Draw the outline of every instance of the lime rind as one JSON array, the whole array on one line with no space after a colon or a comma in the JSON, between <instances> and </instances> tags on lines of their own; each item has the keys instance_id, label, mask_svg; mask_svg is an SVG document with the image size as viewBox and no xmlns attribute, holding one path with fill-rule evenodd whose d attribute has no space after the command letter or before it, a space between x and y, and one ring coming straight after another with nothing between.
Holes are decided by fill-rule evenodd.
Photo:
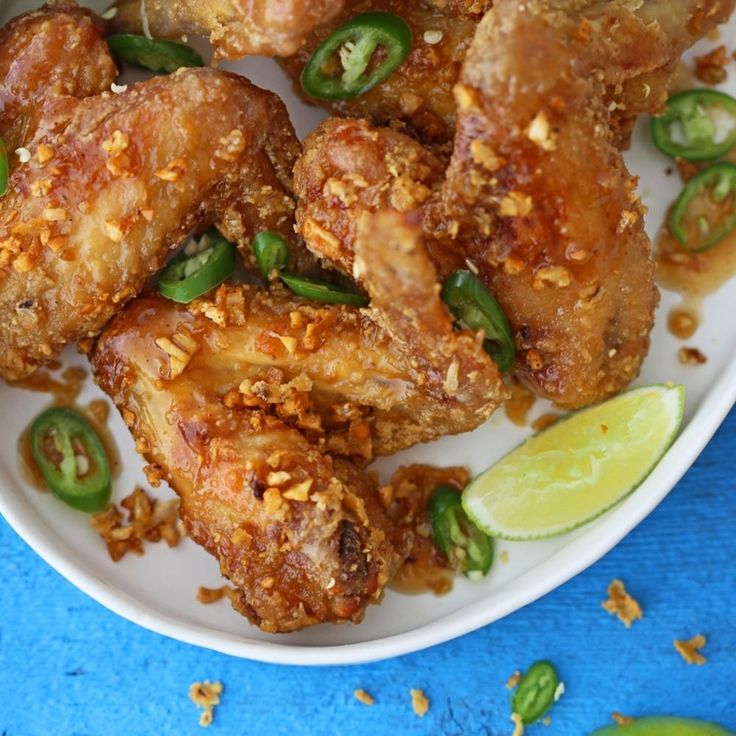
<instances>
[{"instance_id":1,"label":"lime rind","mask_svg":"<svg viewBox=\"0 0 736 736\"><path fill-rule=\"evenodd\" d=\"M609 725L595 731L589 736L734 736L731 731L727 730L715 723L675 717L646 717L648 718L635 719L633 723L627 726Z\"/></svg>"},{"instance_id":2,"label":"lime rind","mask_svg":"<svg viewBox=\"0 0 736 736\"><path fill-rule=\"evenodd\" d=\"M684 415L685 387L672 384L656 384L630 390L607 402L572 414L548 429L529 438L488 470L473 480L463 493L463 507L473 522L489 535L512 541L534 541L562 535L591 522L632 494L650 475L675 440ZM610 424L618 429L607 437L595 436L595 429L604 427L608 417L619 420ZM606 486L603 501L587 493L597 482ZM521 523L511 524L500 519L502 515L519 517L524 511L527 517ZM546 508L562 518L557 524L541 518ZM622 426L620 412L628 404L635 408ZM513 493L513 485L533 483L538 484L519 493ZM631 468L627 466L627 455L633 446L638 453ZM613 464L626 480L611 483ZM643 438L632 441L631 433L640 433ZM511 486L510 493L503 492L504 483ZM578 506L568 513L560 509ZM540 462L540 453L544 453L545 463ZM603 483L601 474L609 476ZM553 502L550 493L557 497Z\"/></svg>"}]
</instances>

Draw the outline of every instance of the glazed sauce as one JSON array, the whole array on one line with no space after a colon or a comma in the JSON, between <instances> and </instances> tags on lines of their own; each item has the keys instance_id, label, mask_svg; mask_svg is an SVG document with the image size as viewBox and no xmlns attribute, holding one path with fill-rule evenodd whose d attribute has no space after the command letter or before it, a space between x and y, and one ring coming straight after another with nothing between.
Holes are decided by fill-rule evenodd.
<instances>
[{"instance_id":1,"label":"glazed sauce","mask_svg":"<svg viewBox=\"0 0 736 736\"><path fill-rule=\"evenodd\" d=\"M468 471L458 467L442 468L420 465L399 468L389 483L381 491L389 517L400 526L408 527L414 532L415 540L411 553L391 584L392 589L405 594L418 594L432 592L438 595L444 595L452 590L455 573L448 567L445 559L432 542L431 522L427 509L430 496L435 487L442 484L455 486L459 491L466 486L470 479ZM388 489L390 498L385 497Z\"/></svg>"},{"instance_id":2,"label":"glazed sauce","mask_svg":"<svg viewBox=\"0 0 736 736\"><path fill-rule=\"evenodd\" d=\"M686 307L683 306L670 310L668 316L668 331L680 340L685 340L691 337L696 331L699 325L699 318L696 312Z\"/></svg>"},{"instance_id":3,"label":"glazed sauce","mask_svg":"<svg viewBox=\"0 0 736 736\"><path fill-rule=\"evenodd\" d=\"M65 368L58 379L45 371L40 371L20 381L12 383L13 386L31 391L51 394L53 398L51 406L67 407L76 410L90 422L97 432L105 450L109 461L112 477L118 477L122 469L122 465L117 447L108 425L110 406L104 399L94 399L85 407L78 405L78 399L88 374L84 368L74 366ZM21 476L31 487L44 492L49 491L33 457L31 447L29 426L22 433L18 442L18 463Z\"/></svg>"},{"instance_id":4,"label":"glazed sauce","mask_svg":"<svg viewBox=\"0 0 736 736\"><path fill-rule=\"evenodd\" d=\"M716 245L706 251L699 253L693 253L683 248L666 226L660 234L657 243L657 253L658 281L662 287L675 291L683 295L685 304L677 311L688 313L695 323L689 328L682 324L681 314L669 318L679 323L674 328L681 332L692 328L691 336L697 328L699 307L704 297L716 291L736 273L736 231L732 232ZM670 324L671 331L674 326Z\"/></svg>"},{"instance_id":5,"label":"glazed sauce","mask_svg":"<svg viewBox=\"0 0 736 736\"><path fill-rule=\"evenodd\" d=\"M509 386L511 392L511 396L504 404L504 409L507 417L512 423L522 427L527 425L528 419L528 415L535 402L535 395L529 390L514 380Z\"/></svg>"},{"instance_id":6,"label":"glazed sauce","mask_svg":"<svg viewBox=\"0 0 736 736\"><path fill-rule=\"evenodd\" d=\"M672 310L668 316L668 330L679 339L689 339L698 328L700 307L703 299L716 291L736 274L736 229L709 250L699 253L693 253L684 248L672 234L666 221L656 240L658 282L664 288L680 293L683 297L683 304ZM681 64L673 93L698 86L690 72L689 79ZM691 164L692 171L679 171L685 179L705 168L708 164ZM732 149L723 159L736 163L736 149ZM719 213L715 208L707 212L713 221L717 221Z\"/></svg>"},{"instance_id":7,"label":"glazed sauce","mask_svg":"<svg viewBox=\"0 0 736 736\"><path fill-rule=\"evenodd\" d=\"M437 595L443 595L448 593L452 590L454 573L447 566L444 558L430 540L418 537L413 546L411 555L401 568L391 583L391 588L400 593L413 595L431 592Z\"/></svg>"},{"instance_id":8,"label":"glazed sauce","mask_svg":"<svg viewBox=\"0 0 736 736\"><path fill-rule=\"evenodd\" d=\"M531 428L536 432L540 432L554 425L561 419L561 415L552 413L544 413L531 423Z\"/></svg>"}]
</instances>

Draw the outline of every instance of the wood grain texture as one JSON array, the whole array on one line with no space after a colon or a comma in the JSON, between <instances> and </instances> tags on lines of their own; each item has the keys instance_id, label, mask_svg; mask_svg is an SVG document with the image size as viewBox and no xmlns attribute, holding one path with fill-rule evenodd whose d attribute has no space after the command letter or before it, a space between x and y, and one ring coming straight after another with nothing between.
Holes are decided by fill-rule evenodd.
<instances>
[{"instance_id":1,"label":"wood grain texture","mask_svg":"<svg viewBox=\"0 0 736 736\"><path fill-rule=\"evenodd\" d=\"M644 523L595 566L536 603L489 627L443 646L387 662L349 668L302 669L272 666L237 660L165 639L124 621L84 596L51 570L0 520L0 548L4 562L0 599L0 688L4 694L0 715L0 736L141 736L155 733L200 734L197 711L187 698L187 685L198 679L222 680L226 689L210 733L274 735L381 733L503 736L512 732L505 680L515 671L544 656L557 664L568 691L552 711L553 725L530 727L527 735L580 736L609 721L612 710L634 715L669 713L717 720L736 731L736 490L733 476L736 412L732 413L701 458L672 494ZM620 576L644 607L645 617L628 630L601 609L606 587L612 578ZM671 642L699 632L708 636L705 667L689 667L676 655ZM423 720L411 712L409 688L424 688L432 707ZM351 694L361 686L377 699L373 708L360 704Z\"/></svg>"}]
</instances>

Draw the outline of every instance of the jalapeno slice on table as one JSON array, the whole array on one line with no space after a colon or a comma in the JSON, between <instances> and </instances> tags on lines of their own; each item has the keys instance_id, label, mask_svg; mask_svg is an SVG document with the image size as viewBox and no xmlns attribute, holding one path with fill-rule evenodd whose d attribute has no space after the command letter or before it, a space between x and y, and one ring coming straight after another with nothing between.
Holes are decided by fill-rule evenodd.
<instances>
[{"instance_id":1,"label":"jalapeno slice on table","mask_svg":"<svg viewBox=\"0 0 736 736\"><path fill-rule=\"evenodd\" d=\"M258 234L253 240L253 251L262 277L267 283L274 276L287 269L290 261L290 253L287 244L279 234L267 230Z\"/></svg>"},{"instance_id":2,"label":"jalapeno slice on table","mask_svg":"<svg viewBox=\"0 0 736 736\"><path fill-rule=\"evenodd\" d=\"M723 156L736 146L736 99L722 92L706 89L697 89L676 94L668 100L666 113L652 119L651 130L654 143L664 153L674 158L682 158L692 161L712 160Z\"/></svg>"},{"instance_id":3,"label":"jalapeno slice on table","mask_svg":"<svg viewBox=\"0 0 736 736\"><path fill-rule=\"evenodd\" d=\"M87 513L95 513L104 509L109 501L111 490L111 473L108 459L100 438L89 422L75 411L65 408L55 407L45 411L35 420L30 429L31 452L45 482L55 496L71 507Z\"/></svg>"},{"instance_id":4,"label":"jalapeno slice on table","mask_svg":"<svg viewBox=\"0 0 736 736\"><path fill-rule=\"evenodd\" d=\"M0 136L0 197L4 196L7 192L8 188L9 172L9 166L7 150L4 140Z\"/></svg>"},{"instance_id":5,"label":"jalapeno slice on table","mask_svg":"<svg viewBox=\"0 0 736 736\"><path fill-rule=\"evenodd\" d=\"M336 304L343 304L358 307L364 307L368 305L369 301L366 297L345 287L302 276L282 272L281 279L288 288L296 295L313 301Z\"/></svg>"},{"instance_id":6,"label":"jalapeno slice on table","mask_svg":"<svg viewBox=\"0 0 736 736\"><path fill-rule=\"evenodd\" d=\"M159 276L159 290L163 296L180 303L188 303L209 291L223 282L232 275L235 267L235 246L224 238L216 229L202 235L199 241L191 241L179 255L174 258Z\"/></svg>"},{"instance_id":7,"label":"jalapeno slice on table","mask_svg":"<svg viewBox=\"0 0 736 736\"><path fill-rule=\"evenodd\" d=\"M512 697L512 711L522 717L523 724L527 725L535 722L543 716L555 702L555 697L560 681L556 670L550 662L543 660L533 664L520 680L517 688Z\"/></svg>"},{"instance_id":8,"label":"jalapeno slice on table","mask_svg":"<svg viewBox=\"0 0 736 736\"><path fill-rule=\"evenodd\" d=\"M322 99L346 99L360 96L387 79L403 62L409 54L413 40L411 28L405 20L394 14L383 12L368 12L359 15L347 22L326 39L315 51L302 73L301 80L302 87L311 96Z\"/></svg>"},{"instance_id":9,"label":"jalapeno slice on table","mask_svg":"<svg viewBox=\"0 0 736 736\"><path fill-rule=\"evenodd\" d=\"M483 330L485 335L484 347L497 364L501 372L506 372L512 368L515 360L515 349L512 332L507 317L491 293L479 278L467 270L459 270L452 274L443 285L442 298L461 324L473 330Z\"/></svg>"},{"instance_id":10,"label":"jalapeno slice on table","mask_svg":"<svg viewBox=\"0 0 736 736\"><path fill-rule=\"evenodd\" d=\"M714 246L736 228L736 165L726 162L721 162L701 172L689 181L674 204L670 214L669 223L671 232L686 249L695 252L702 252Z\"/></svg>"},{"instance_id":11,"label":"jalapeno slice on table","mask_svg":"<svg viewBox=\"0 0 736 736\"><path fill-rule=\"evenodd\" d=\"M132 34L118 34L108 37L108 45L113 56L120 61L156 72L171 73L182 67L201 67L205 65L201 56L192 48L179 42L151 39L145 36Z\"/></svg>"},{"instance_id":12,"label":"jalapeno slice on table","mask_svg":"<svg viewBox=\"0 0 736 736\"><path fill-rule=\"evenodd\" d=\"M447 485L440 485L434 489L430 499L429 507L434 543L447 559L453 569L475 580L482 578L489 572L493 561L493 540L472 523L462 507L461 496L457 489Z\"/></svg>"}]
</instances>

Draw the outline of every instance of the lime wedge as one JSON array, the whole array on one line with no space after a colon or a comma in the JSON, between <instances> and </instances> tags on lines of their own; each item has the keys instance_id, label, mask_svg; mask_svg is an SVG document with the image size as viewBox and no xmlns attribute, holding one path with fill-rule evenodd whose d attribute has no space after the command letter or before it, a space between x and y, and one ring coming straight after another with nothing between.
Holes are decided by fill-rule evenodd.
<instances>
[{"instance_id":1,"label":"lime wedge","mask_svg":"<svg viewBox=\"0 0 736 736\"><path fill-rule=\"evenodd\" d=\"M655 717L650 717L635 720L632 724L624 727L611 725L595 731L591 736L734 736L731 732L715 724L683 718Z\"/></svg>"},{"instance_id":2,"label":"lime wedge","mask_svg":"<svg viewBox=\"0 0 736 736\"><path fill-rule=\"evenodd\" d=\"M628 391L605 403L576 413L541 433L530 438L473 481L464 491L462 501L467 514L480 528L490 535L512 540L528 540L548 538L570 531L594 519L631 493L650 473L674 440L682 421L685 389L681 386L669 384L644 387Z\"/></svg>"}]
</instances>

